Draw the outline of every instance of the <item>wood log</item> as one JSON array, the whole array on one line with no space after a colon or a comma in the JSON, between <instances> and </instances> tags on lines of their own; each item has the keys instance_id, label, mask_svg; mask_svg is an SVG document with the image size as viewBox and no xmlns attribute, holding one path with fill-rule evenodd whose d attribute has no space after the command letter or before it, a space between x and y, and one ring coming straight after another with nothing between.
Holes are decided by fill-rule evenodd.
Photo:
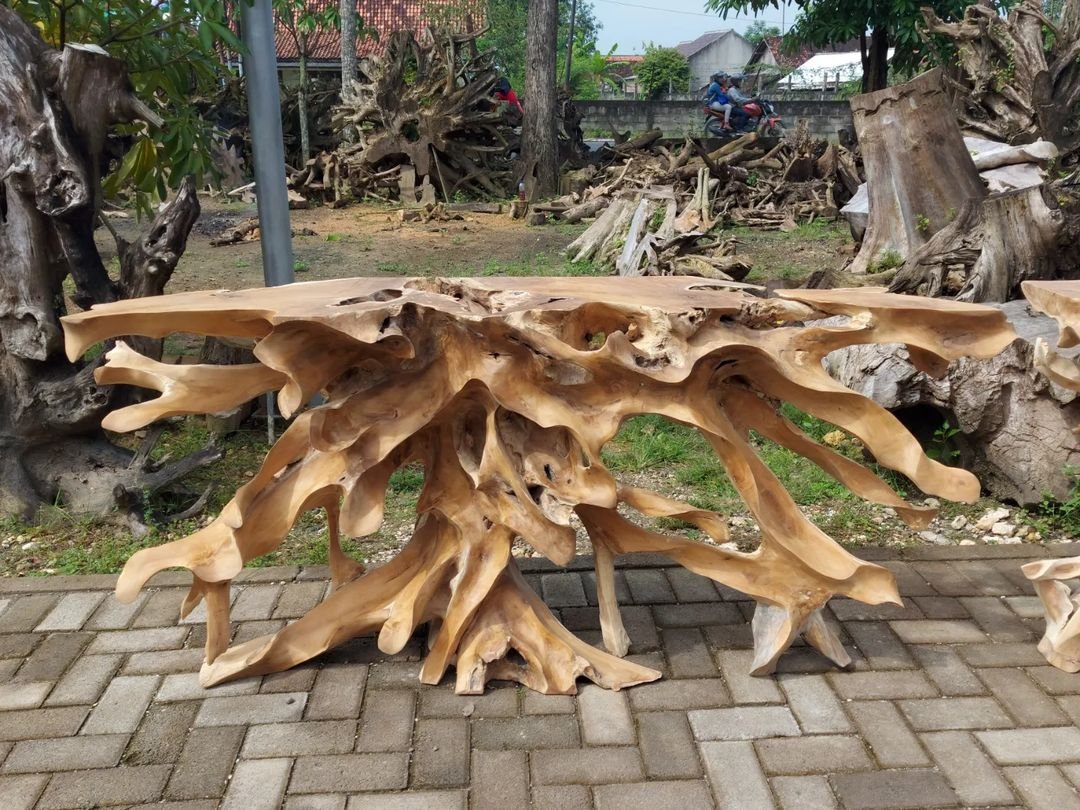
<instances>
[{"instance_id":1,"label":"wood log","mask_svg":"<svg viewBox=\"0 0 1080 810\"><path fill-rule=\"evenodd\" d=\"M637 136L615 146L614 149L617 153L624 153L642 150L647 148L658 140L663 136L663 132L660 128L655 128L642 133Z\"/></svg>"},{"instance_id":2,"label":"wood log","mask_svg":"<svg viewBox=\"0 0 1080 810\"><path fill-rule=\"evenodd\" d=\"M908 260L931 236L947 225L968 201L987 195L967 150L945 94L940 70L935 69L903 84L853 98L851 103L856 131L863 155L870 203L868 225L858 254L848 269L853 273L865 273L889 252Z\"/></svg>"},{"instance_id":3,"label":"wood log","mask_svg":"<svg viewBox=\"0 0 1080 810\"><path fill-rule=\"evenodd\" d=\"M616 198L583 234L573 241L565 250L566 255L572 256L572 262L588 261L606 244L613 234L617 232L625 217L631 216L634 208L630 201L624 198Z\"/></svg>"},{"instance_id":4,"label":"wood log","mask_svg":"<svg viewBox=\"0 0 1080 810\"><path fill-rule=\"evenodd\" d=\"M600 197L580 204L567 209L559 215L561 220L568 223L576 223L583 219L594 217L598 214L606 209L610 204L610 199L605 197Z\"/></svg>"},{"instance_id":5,"label":"wood log","mask_svg":"<svg viewBox=\"0 0 1080 810\"><path fill-rule=\"evenodd\" d=\"M251 375L248 392L283 374L278 406L291 417L320 390L330 399L297 415L255 474L215 520L183 539L139 551L127 563L117 585L117 598L129 602L157 571L180 565L195 577L182 613L208 600L204 685L287 669L357 636L374 633L384 654L399 653L422 624L429 624L429 645L419 678L436 685L454 665L458 693L477 694L491 679L511 679L546 693L574 694L579 675L613 690L656 679L660 673L589 646L568 632L523 580L510 552L517 537L557 564L565 565L575 556L575 514L595 544L602 636L620 654L627 650L610 568L615 554L657 552L755 599L753 673L766 674L799 635L840 665L850 657L820 615L835 593L873 604L901 602L890 571L852 556L809 522L756 453L751 432L802 455L863 498L888 505L913 526L925 526L936 510L907 504L868 468L817 443L780 413L783 401L857 436L881 465L905 475L929 495L972 501L981 492L975 476L928 459L894 416L828 378L821 361L838 348L865 343L905 341L924 365L936 367L962 355L993 356L1013 338L1000 313L990 308L886 294L878 290L788 291L770 301L722 289L722 283L686 278L581 278L345 279L236 292L202 292L116 303L65 318L66 346L72 359L97 342L130 332L160 338L174 331L253 337L264 371L152 365L144 367L165 392L164 410L198 408L208 389L228 397L218 375ZM342 552L330 554L332 591L318 606L276 633L228 648L231 583L249 562L278 548L303 512L326 507L332 544L341 533L364 538L379 529L390 474L408 462L425 467L414 537L392 561L361 576ZM696 429L712 446L761 531L760 548L748 554L642 528L629 515L677 517L718 541L727 536L723 516L617 482L601 453L628 417L654 413ZM154 418L149 408L115 415L129 430ZM144 364L128 356L116 370L127 374ZM839 315L851 318L840 325L817 326L818 320Z\"/></svg>"}]
</instances>

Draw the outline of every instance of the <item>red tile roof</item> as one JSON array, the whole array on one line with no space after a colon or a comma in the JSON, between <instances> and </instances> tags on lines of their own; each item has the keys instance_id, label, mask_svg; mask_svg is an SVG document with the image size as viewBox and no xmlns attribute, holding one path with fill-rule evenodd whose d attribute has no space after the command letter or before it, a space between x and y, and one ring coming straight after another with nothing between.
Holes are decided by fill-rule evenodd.
<instances>
[{"instance_id":1,"label":"red tile roof","mask_svg":"<svg viewBox=\"0 0 1080 810\"><path fill-rule=\"evenodd\" d=\"M481 0L356 0L358 13L364 27L378 31L378 39L358 36L357 53L361 58L381 51L391 33L401 30L411 30L418 38L427 25L447 26L456 31L481 30L485 20L485 3ZM316 32L309 37L309 60L316 62L338 62L340 58L340 33L334 30ZM278 61L290 62L298 60L298 50L290 33L277 21L275 41ZM338 6L338 0L308 0L309 9L320 11L331 5Z\"/></svg>"}]
</instances>

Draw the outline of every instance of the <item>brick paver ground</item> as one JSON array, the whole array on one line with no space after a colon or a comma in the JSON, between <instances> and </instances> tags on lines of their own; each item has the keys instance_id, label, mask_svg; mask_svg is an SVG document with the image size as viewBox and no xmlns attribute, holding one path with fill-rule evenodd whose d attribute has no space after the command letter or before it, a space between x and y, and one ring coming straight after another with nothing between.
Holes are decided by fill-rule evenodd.
<instances>
[{"instance_id":1,"label":"brick paver ground","mask_svg":"<svg viewBox=\"0 0 1080 810\"><path fill-rule=\"evenodd\" d=\"M838 671L808 647L795 647L783 658L776 678L749 678L751 602L659 559L629 559L617 574L634 659L664 671L665 680L614 694L585 684L577 697L543 696L501 683L480 697L455 697L450 678L437 688L418 685L419 636L399 656L383 656L370 639L357 641L293 671L202 690L196 681L205 629L198 621L176 621L187 575L163 573L133 606L119 605L110 594L113 576L0 579L0 810L151 806L176 810L546 809L849 808L1010 807L1080 809L1080 677L1049 668L1035 647L1042 630L1041 608L1018 565L1036 556L1080 554L1076 546L920 549L903 555L866 552L895 571L906 601L901 608L833 600L830 616L855 661L850 671ZM274 630L314 605L323 593L326 571L287 569L249 570L235 588L236 639L248 639ZM601 643L589 560L578 560L569 572L525 560L527 577L568 626L593 643Z\"/></svg>"}]
</instances>

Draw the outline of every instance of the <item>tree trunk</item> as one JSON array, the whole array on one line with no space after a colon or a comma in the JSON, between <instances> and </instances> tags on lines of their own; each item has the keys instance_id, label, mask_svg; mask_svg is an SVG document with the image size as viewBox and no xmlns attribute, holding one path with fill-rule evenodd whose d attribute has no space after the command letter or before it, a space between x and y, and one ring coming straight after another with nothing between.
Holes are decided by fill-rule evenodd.
<instances>
[{"instance_id":1,"label":"tree trunk","mask_svg":"<svg viewBox=\"0 0 1080 810\"><path fill-rule=\"evenodd\" d=\"M575 33L577 0L572 0L569 25L569 33L566 52L563 88L566 93L570 92L571 75Z\"/></svg>"},{"instance_id":2,"label":"tree trunk","mask_svg":"<svg viewBox=\"0 0 1080 810\"><path fill-rule=\"evenodd\" d=\"M310 124L308 116L308 87L306 45L306 41L299 55L298 114L299 118L301 143L301 164L306 163L310 155Z\"/></svg>"},{"instance_id":3,"label":"tree trunk","mask_svg":"<svg viewBox=\"0 0 1080 810\"><path fill-rule=\"evenodd\" d=\"M968 200L982 198L987 194L957 125L943 88L940 70L933 70L899 86L856 97L851 101L856 132L862 150L869 197L869 219L861 248L848 271L859 274L877 268L885 258L892 267L894 261L909 259L932 235L952 221Z\"/></svg>"},{"instance_id":4,"label":"tree trunk","mask_svg":"<svg viewBox=\"0 0 1080 810\"><path fill-rule=\"evenodd\" d=\"M66 310L63 282L70 273L75 283L73 300L82 307L148 292L160 292L177 260L199 207L191 184L153 224L146 238L121 248L121 281L110 280L94 244L93 229L100 192L98 174L106 133L113 124L141 119L160 124L160 120L132 95L125 65L94 49L75 45L55 52L15 13L0 5L0 121L0 166L7 167L0 181L0 513L29 516L44 502L86 503L98 492L111 503L111 479L137 488L135 471L127 469L133 454L108 444L100 427L102 416L115 403L112 389L94 384L94 363L69 362L64 355L59 318Z\"/></svg>"},{"instance_id":5,"label":"tree trunk","mask_svg":"<svg viewBox=\"0 0 1080 810\"><path fill-rule=\"evenodd\" d=\"M525 111L523 130L523 174L526 184L531 185L532 197L550 195L558 190L558 161L556 117L556 57L558 18L558 0L529 0L527 29Z\"/></svg>"},{"instance_id":6,"label":"tree trunk","mask_svg":"<svg viewBox=\"0 0 1080 810\"><path fill-rule=\"evenodd\" d=\"M355 80L357 71L357 58L356 54L357 36L357 0L340 0L340 4L341 70L342 98L348 93L351 82Z\"/></svg>"},{"instance_id":7,"label":"tree trunk","mask_svg":"<svg viewBox=\"0 0 1080 810\"><path fill-rule=\"evenodd\" d=\"M888 85L888 30L884 28L875 28L871 33L870 41L868 47L863 54L863 66L862 89L863 94L884 90ZM865 43L865 34L861 40Z\"/></svg>"}]
</instances>

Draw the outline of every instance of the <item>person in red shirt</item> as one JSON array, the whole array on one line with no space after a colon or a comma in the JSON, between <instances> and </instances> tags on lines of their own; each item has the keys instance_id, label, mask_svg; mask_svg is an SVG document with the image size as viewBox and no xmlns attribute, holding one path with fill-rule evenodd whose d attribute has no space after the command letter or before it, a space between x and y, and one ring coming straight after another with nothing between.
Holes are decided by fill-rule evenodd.
<instances>
[{"instance_id":1,"label":"person in red shirt","mask_svg":"<svg viewBox=\"0 0 1080 810\"><path fill-rule=\"evenodd\" d=\"M523 114L523 107L518 97L505 77L501 77L495 84L493 94L495 99L499 101L507 104L512 108Z\"/></svg>"}]
</instances>

